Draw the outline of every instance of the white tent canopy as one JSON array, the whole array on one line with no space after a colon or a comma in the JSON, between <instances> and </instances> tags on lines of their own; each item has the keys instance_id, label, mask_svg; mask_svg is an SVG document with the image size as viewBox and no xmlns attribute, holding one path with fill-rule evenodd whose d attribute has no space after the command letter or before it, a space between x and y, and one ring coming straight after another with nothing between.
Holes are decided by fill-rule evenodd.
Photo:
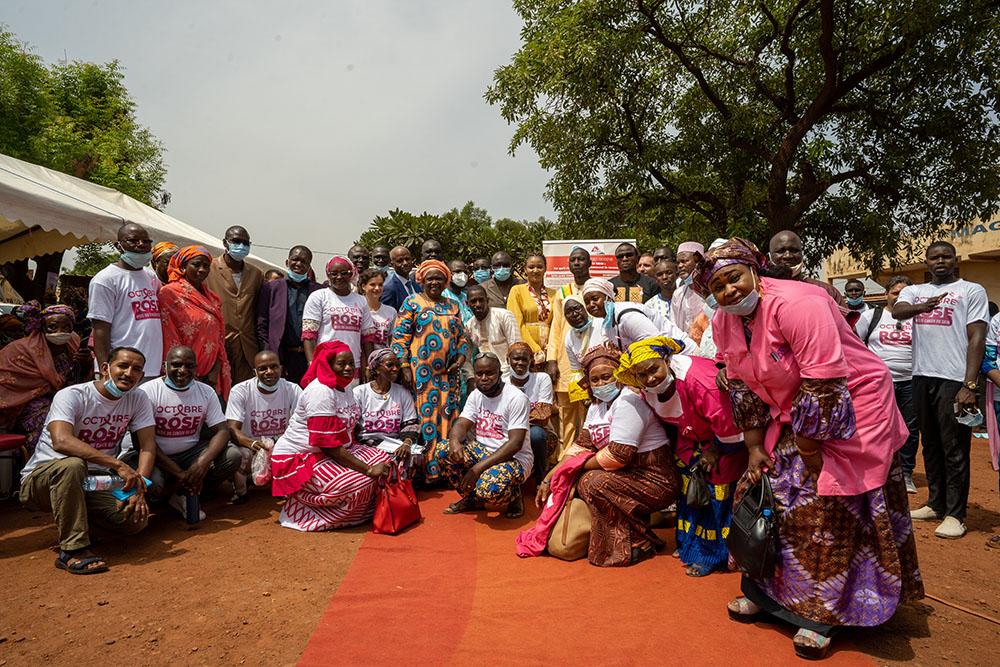
<instances>
[{"instance_id":1,"label":"white tent canopy","mask_svg":"<svg viewBox=\"0 0 1000 667\"><path fill-rule=\"evenodd\" d=\"M181 246L191 244L203 245L215 254L223 252L221 240L117 191L53 170L0 154L0 264L21 259L62 251L89 242L115 242L118 228L127 221L137 223L147 230L154 242L169 241ZM263 270L280 267L251 254L246 260Z\"/></svg>"}]
</instances>

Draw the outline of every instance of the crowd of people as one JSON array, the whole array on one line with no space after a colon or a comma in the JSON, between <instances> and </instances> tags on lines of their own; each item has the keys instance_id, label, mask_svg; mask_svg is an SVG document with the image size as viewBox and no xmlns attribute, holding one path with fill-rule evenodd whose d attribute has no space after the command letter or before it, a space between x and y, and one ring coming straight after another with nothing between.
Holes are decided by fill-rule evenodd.
<instances>
[{"instance_id":1,"label":"crowd of people","mask_svg":"<svg viewBox=\"0 0 1000 667\"><path fill-rule=\"evenodd\" d=\"M23 433L31 454L21 473L20 500L28 508L53 512L59 535L58 567L78 575L106 571L108 564L91 550L90 522L127 535L144 529L152 502L191 518L191 499L225 490L235 504L245 501L258 457L269 459L272 494L283 498L280 525L305 532L362 524L373 516L379 479L397 467L418 484L456 489L447 515L493 509L512 519L525 514L524 486L534 486L539 522L517 539L519 555L539 555L561 510L577 495L592 514L587 559L596 566L628 566L652 557L666 546L653 528L668 517L675 521L676 557L692 578L736 568L726 545L736 503L766 475L778 515L778 563L772 575L746 574L728 613L743 623L767 614L796 625L795 651L806 657L824 656L838 627L880 625L904 602L923 596L911 520L936 521L940 538L961 538L966 532L972 429L984 418L977 406L981 375L986 383L986 420L997 465L1000 316L990 317L985 289L958 277L956 250L947 242L933 242L925 252L930 281L917 286L901 275L887 281L885 306L869 307L862 281L849 281L844 294L805 274L803 241L790 230L774 235L765 254L745 239L718 239L707 248L694 241L641 253L631 242L616 247L617 276L592 277L590 253L576 246L567 258L572 280L557 288L546 285L546 256L533 252L518 262L502 250L487 258L446 258L437 240L423 242L417 263L407 247L355 247L331 258L317 278L308 246L290 248L284 274L267 275L246 261L252 240L243 226L227 229L218 258L203 247L155 243L140 225L125 224L118 233L119 259L92 278L86 313L92 332L83 340L75 327L85 318L68 305L26 305L18 311L26 334L0 349L0 432ZM917 492L912 470L922 446L928 489L927 505L910 513L906 494ZM112 488L97 483L109 474Z\"/></svg>"}]
</instances>

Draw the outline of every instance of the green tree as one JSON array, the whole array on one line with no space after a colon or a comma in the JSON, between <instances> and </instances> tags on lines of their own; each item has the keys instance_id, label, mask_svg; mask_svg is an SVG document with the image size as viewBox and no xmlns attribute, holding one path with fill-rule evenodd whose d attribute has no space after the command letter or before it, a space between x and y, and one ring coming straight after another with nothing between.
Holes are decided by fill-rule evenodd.
<instances>
[{"instance_id":1,"label":"green tree","mask_svg":"<svg viewBox=\"0 0 1000 667\"><path fill-rule=\"evenodd\" d=\"M77 247L77 256L74 266L67 273L75 275L85 275L92 276L110 264L118 260L119 253L115 251L110 244L98 243L88 243Z\"/></svg>"},{"instance_id":2,"label":"green tree","mask_svg":"<svg viewBox=\"0 0 1000 667\"><path fill-rule=\"evenodd\" d=\"M995 213L1000 203L1000 130L997 123L1000 24L997 0L771 0L707 2L688 0L514 0L524 23L522 48L497 72L486 96L516 128L510 151L528 143L538 153L541 165L553 173L547 192L566 224L602 221L612 230L626 222L641 239L711 238L739 234L761 241L782 228L793 228L807 238L813 258L844 245L873 264L895 256L912 240Z\"/></svg>"},{"instance_id":3,"label":"green tree","mask_svg":"<svg viewBox=\"0 0 1000 667\"><path fill-rule=\"evenodd\" d=\"M162 144L136 118L135 105L124 83L124 70L117 61L101 64L74 61L57 63L49 67L11 32L0 25L0 152L115 189L154 207L161 208L169 201L169 194L163 191L165 176ZM34 282L27 279L27 260L9 263L0 268L17 291L25 298L35 298L41 295L46 272L59 270L62 252L37 259L46 266ZM72 270L87 273L107 259L107 254L97 243L94 247L81 249L81 260Z\"/></svg>"}]
</instances>

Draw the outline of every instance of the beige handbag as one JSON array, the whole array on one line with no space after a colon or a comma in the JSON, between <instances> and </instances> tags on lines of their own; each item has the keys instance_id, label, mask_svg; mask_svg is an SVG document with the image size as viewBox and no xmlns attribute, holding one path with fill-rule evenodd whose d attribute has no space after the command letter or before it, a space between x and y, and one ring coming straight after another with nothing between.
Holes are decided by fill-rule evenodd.
<instances>
[{"instance_id":1,"label":"beige handbag","mask_svg":"<svg viewBox=\"0 0 1000 667\"><path fill-rule=\"evenodd\" d=\"M570 493L570 497L552 529L547 544L547 550L550 555L566 561L576 560L587 556L591 529L592 517L590 509L584 501L576 496L576 486L574 485Z\"/></svg>"}]
</instances>

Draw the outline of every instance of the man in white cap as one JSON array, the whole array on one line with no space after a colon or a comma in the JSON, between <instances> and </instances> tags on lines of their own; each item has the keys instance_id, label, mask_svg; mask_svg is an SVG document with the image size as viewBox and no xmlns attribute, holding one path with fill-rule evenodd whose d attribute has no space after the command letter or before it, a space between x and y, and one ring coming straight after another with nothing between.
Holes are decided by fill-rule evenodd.
<instances>
[{"instance_id":1,"label":"man in white cap","mask_svg":"<svg viewBox=\"0 0 1000 667\"><path fill-rule=\"evenodd\" d=\"M704 254L704 246L697 242L689 241L680 244L676 255L679 286L675 291L671 300L671 318L675 325L683 331L688 332L698 315L702 313L705 304L704 299L693 290L691 285L694 271L698 264L702 261Z\"/></svg>"}]
</instances>

